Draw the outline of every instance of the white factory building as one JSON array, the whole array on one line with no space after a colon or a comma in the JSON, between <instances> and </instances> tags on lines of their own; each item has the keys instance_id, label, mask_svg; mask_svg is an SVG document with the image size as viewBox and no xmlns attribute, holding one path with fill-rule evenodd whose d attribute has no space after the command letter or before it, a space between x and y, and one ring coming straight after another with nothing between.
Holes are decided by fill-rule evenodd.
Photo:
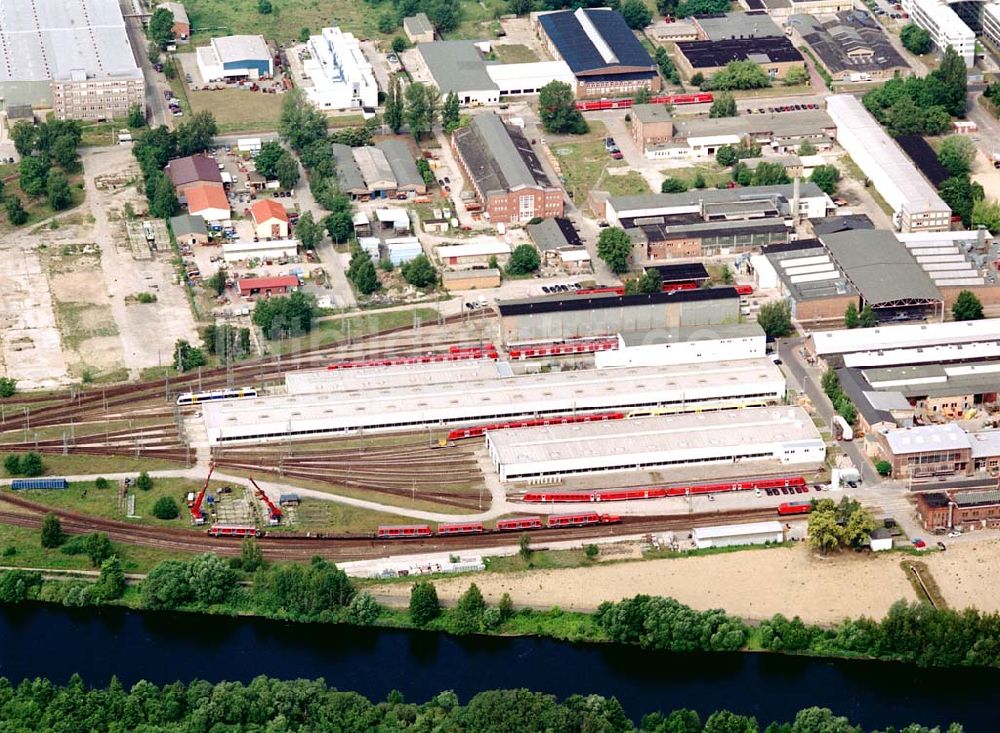
<instances>
[{"instance_id":1,"label":"white factory building","mask_svg":"<svg viewBox=\"0 0 1000 733\"><path fill-rule=\"evenodd\" d=\"M925 323L813 332L809 337L807 347L831 366L866 367L981 360L1000 356L1000 319L981 319L983 320L937 323Z\"/></svg>"},{"instance_id":2,"label":"white factory building","mask_svg":"<svg viewBox=\"0 0 1000 733\"><path fill-rule=\"evenodd\" d=\"M962 57L969 68L973 67L976 41L975 34L950 5L943 0L902 0L903 10L908 13L912 22L928 31L935 46L942 51L951 46Z\"/></svg>"},{"instance_id":3,"label":"white factory building","mask_svg":"<svg viewBox=\"0 0 1000 733\"><path fill-rule=\"evenodd\" d=\"M210 444L307 438L378 432L417 430L501 419L619 410L634 413L655 411L677 413L768 405L785 398L785 380L779 369L766 358L679 367L665 374L661 368L624 368L609 370L587 370L477 379L455 379L447 382L375 388L353 388L336 392L278 395L205 404L203 413Z\"/></svg>"},{"instance_id":4,"label":"white factory building","mask_svg":"<svg viewBox=\"0 0 1000 733\"><path fill-rule=\"evenodd\" d=\"M780 543L784 541L784 532L782 524L777 521L725 525L693 528L692 538L697 548L701 549L763 544L769 543Z\"/></svg>"},{"instance_id":5,"label":"white factory building","mask_svg":"<svg viewBox=\"0 0 1000 733\"><path fill-rule=\"evenodd\" d=\"M273 57L262 35L235 35L222 37L212 38L209 45L196 48L196 59L199 72L204 82L245 79L254 80L273 77Z\"/></svg>"},{"instance_id":6,"label":"white factory building","mask_svg":"<svg viewBox=\"0 0 1000 733\"><path fill-rule=\"evenodd\" d=\"M618 349L598 352L594 355L597 369L628 366L643 367L707 363L747 359L759 359L766 356L766 335L758 323L753 322L742 324L721 324L623 333L618 335Z\"/></svg>"},{"instance_id":7,"label":"white factory building","mask_svg":"<svg viewBox=\"0 0 1000 733\"><path fill-rule=\"evenodd\" d=\"M372 67L366 58L356 37L350 33L345 33L337 26L322 28L321 35L310 36L307 44L310 56L303 61L303 71L313 85L304 88L307 96L317 108L336 110L364 108L374 109L378 104L378 88Z\"/></svg>"},{"instance_id":8,"label":"white factory building","mask_svg":"<svg viewBox=\"0 0 1000 733\"><path fill-rule=\"evenodd\" d=\"M802 407L786 406L646 417L617 421L540 426L487 432L486 440L490 458L502 481L538 481L595 473L648 471L697 465L767 462L782 466L814 466L825 460L825 443L809 415Z\"/></svg>"},{"instance_id":9,"label":"white factory building","mask_svg":"<svg viewBox=\"0 0 1000 733\"><path fill-rule=\"evenodd\" d=\"M301 395L339 392L396 389L446 382L481 381L511 377L512 372L507 362L486 359L480 360L465 360L404 365L396 365L331 369L302 370L285 373L285 392L290 395Z\"/></svg>"},{"instance_id":10,"label":"white factory building","mask_svg":"<svg viewBox=\"0 0 1000 733\"><path fill-rule=\"evenodd\" d=\"M995 47L1000 48L1000 2L990 2L984 5L981 18L982 22L982 35Z\"/></svg>"},{"instance_id":11,"label":"white factory building","mask_svg":"<svg viewBox=\"0 0 1000 733\"><path fill-rule=\"evenodd\" d=\"M902 232L935 231L949 231L951 224L951 210L910 159L890 137L857 97L842 94L827 97L827 110L837 126L837 141L847 152L893 210L895 227Z\"/></svg>"},{"instance_id":12,"label":"white factory building","mask_svg":"<svg viewBox=\"0 0 1000 733\"><path fill-rule=\"evenodd\" d=\"M297 256L299 242L295 239L247 241L224 241L223 246L223 257L226 263L234 263L252 260L279 260L283 258L291 258Z\"/></svg>"}]
</instances>

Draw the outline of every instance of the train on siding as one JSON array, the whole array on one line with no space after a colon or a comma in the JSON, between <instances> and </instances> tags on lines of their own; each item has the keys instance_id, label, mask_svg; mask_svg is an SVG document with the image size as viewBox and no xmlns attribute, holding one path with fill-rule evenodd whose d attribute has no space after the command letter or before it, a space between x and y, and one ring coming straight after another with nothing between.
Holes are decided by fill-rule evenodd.
<instances>
[{"instance_id":1,"label":"train on siding","mask_svg":"<svg viewBox=\"0 0 1000 733\"><path fill-rule=\"evenodd\" d=\"M249 398L254 398L258 396L258 391L254 388L231 388L194 392L181 393L176 399L177 406L186 406L216 401Z\"/></svg>"},{"instance_id":2,"label":"train on siding","mask_svg":"<svg viewBox=\"0 0 1000 733\"><path fill-rule=\"evenodd\" d=\"M720 493L739 491L805 487L807 481L801 476L794 477L772 478L731 482L670 487L627 488L576 492L527 492L522 500L527 503L579 503L625 501Z\"/></svg>"},{"instance_id":3,"label":"train on siding","mask_svg":"<svg viewBox=\"0 0 1000 733\"><path fill-rule=\"evenodd\" d=\"M650 99L650 104L660 104L683 105L710 103L714 101L714 95L709 92L655 96ZM630 108L633 104L633 98L604 98L596 100L580 100L575 103L576 109L580 111L598 111Z\"/></svg>"},{"instance_id":4,"label":"train on siding","mask_svg":"<svg viewBox=\"0 0 1000 733\"><path fill-rule=\"evenodd\" d=\"M439 525L436 531L428 525L402 525L380 526L375 534L377 539L425 538L435 536L475 535L491 533L501 533L505 532L615 524L621 523L621 517L616 515L602 514L595 512L582 512L573 514L553 515L544 518L537 516L498 520L495 531L488 529L480 522L471 522Z\"/></svg>"}]
</instances>

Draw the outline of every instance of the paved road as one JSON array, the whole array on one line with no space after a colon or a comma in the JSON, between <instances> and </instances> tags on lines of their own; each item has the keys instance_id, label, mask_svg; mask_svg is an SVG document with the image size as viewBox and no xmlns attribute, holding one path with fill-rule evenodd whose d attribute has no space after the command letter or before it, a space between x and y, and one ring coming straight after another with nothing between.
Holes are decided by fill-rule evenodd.
<instances>
[{"instance_id":1,"label":"paved road","mask_svg":"<svg viewBox=\"0 0 1000 733\"><path fill-rule=\"evenodd\" d=\"M158 81L161 76L155 70L149 60L146 51L148 43L143 30L141 20L136 17L127 17L135 12L131 0L119 0L125 19L126 29L134 55L142 70L146 83L145 95L147 108L150 113L149 123L151 127L165 125L172 130L174 123L174 118L167 105L162 92L167 87L158 85Z\"/></svg>"}]
</instances>

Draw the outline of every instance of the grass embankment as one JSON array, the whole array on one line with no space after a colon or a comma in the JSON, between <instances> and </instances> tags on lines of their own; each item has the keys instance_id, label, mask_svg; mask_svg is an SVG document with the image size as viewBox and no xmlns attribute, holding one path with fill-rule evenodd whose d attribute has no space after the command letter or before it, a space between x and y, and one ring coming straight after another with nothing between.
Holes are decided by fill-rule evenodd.
<instances>
[{"instance_id":1,"label":"grass embankment","mask_svg":"<svg viewBox=\"0 0 1000 733\"><path fill-rule=\"evenodd\" d=\"M49 476L98 475L102 473L110 474L119 473L137 473L143 470L149 471L179 469L187 467L182 464L157 458L98 455L68 454L43 454L44 475ZM0 477L11 478L9 474L0 467ZM4 447L0 445L0 456L5 454ZM33 432L28 434L33 438Z\"/></svg>"},{"instance_id":2,"label":"grass embankment","mask_svg":"<svg viewBox=\"0 0 1000 733\"><path fill-rule=\"evenodd\" d=\"M389 329L413 326L415 312L421 324L436 321L438 314L437 310L428 308L415 308L406 310L382 311L374 310L358 316L325 319L316 321L311 332L304 336L265 342L269 353L277 353L284 354L347 341L348 337L352 339Z\"/></svg>"}]
</instances>

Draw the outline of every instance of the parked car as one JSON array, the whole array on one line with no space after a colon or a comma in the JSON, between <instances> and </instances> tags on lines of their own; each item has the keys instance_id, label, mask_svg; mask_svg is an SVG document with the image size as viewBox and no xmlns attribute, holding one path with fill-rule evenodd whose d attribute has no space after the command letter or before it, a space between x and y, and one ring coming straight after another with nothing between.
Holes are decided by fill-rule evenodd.
<instances>
[{"instance_id":1,"label":"parked car","mask_svg":"<svg viewBox=\"0 0 1000 733\"><path fill-rule=\"evenodd\" d=\"M954 538L956 537L960 537L963 533L959 530L952 530L952 531L948 533L948 537Z\"/></svg>"},{"instance_id":2,"label":"parked car","mask_svg":"<svg viewBox=\"0 0 1000 733\"><path fill-rule=\"evenodd\" d=\"M912 543L913 547L917 549L923 549L927 547L926 542L919 538L913 538Z\"/></svg>"}]
</instances>

